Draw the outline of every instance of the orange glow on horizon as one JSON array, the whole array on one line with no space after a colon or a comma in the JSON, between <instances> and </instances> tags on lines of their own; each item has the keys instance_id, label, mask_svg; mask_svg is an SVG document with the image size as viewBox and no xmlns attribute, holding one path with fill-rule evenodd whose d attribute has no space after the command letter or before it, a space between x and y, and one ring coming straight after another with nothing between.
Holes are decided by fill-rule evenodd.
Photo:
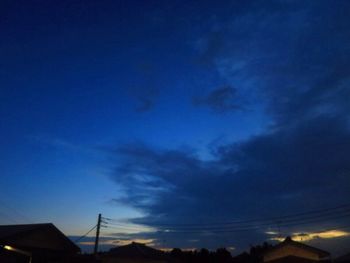
<instances>
[{"instance_id":1,"label":"orange glow on horizon","mask_svg":"<svg viewBox=\"0 0 350 263\"><path fill-rule=\"evenodd\" d=\"M299 232L293 233L291 237L293 241L304 242L311 241L311 240L319 238L324 239L329 239L342 237L349 236L350 232L339 230L333 229L335 230L331 230L319 232ZM282 242L286 238L276 237L271 237L270 240L274 240Z\"/></svg>"},{"instance_id":2,"label":"orange glow on horizon","mask_svg":"<svg viewBox=\"0 0 350 263\"><path fill-rule=\"evenodd\" d=\"M151 246L153 245L154 239L136 239L128 240L114 239L111 239L107 240L101 240L100 239L99 244L103 245L107 245L122 246L130 244L133 242L140 243ZM79 244L84 245L92 246L96 243L93 241L82 241L84 242L79 242Z\"/></svg>"}]
</instances>

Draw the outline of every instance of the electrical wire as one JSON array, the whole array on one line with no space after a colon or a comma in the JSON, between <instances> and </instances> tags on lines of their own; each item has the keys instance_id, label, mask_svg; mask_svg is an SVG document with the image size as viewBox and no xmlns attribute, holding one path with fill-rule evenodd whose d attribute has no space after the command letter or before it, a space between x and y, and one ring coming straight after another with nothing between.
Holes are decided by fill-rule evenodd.
<instances>
[{"instance_id":1,"label":"electrical wire","mask_svg":"<svg viewBox=\"0 0 350 263\"><path fill-rule=\"evenodd\" d=\"M95 226L90 229L90 230L80 237L78 238L74 241L76 243L85 237L98 226L96 224Z\"/></svg>"},{"instance_id":2,"label":"electrical wire","mask_svg":"<svg viewBox=\"0 0 350 263\"><path fill-rule=\"evenodd\" d=\"M264 229L264 225L256 225L258 226L253 226L244 228L224 229L220 229L212 230L204 229L186 230L168 229L162 230L163 233L209 233L207 232L214 233L231 233L244 231L255 230ZM294 226L307 225L313 223L318 223L323 221L326 219L316 219L314 220L310 220L305 222L301 222L284 224L281 224L278 226L283 227L290 227ZM350 214L342 216L335 216L331 218L328 218L328 220L341 218L350 217Z\"/></svg>"},{"instance_id":3,"label":"electrical wire","mask_svg":"<svg viewBox=\"0 0 350 263\"><path fill-rule=\"evenodd\" d=\"M221 224L215 225L216 224L206 225L207 224L192 226L192 224L188 225L171 224L161 224L156 226L147 224L146 227L153 227L159 229L163 229L188 230L227 230L247 228L255 228L258 226L266 226L273 225L279 223L283 226L293 224L306 222L307 223L311 220L312 223L314 220L321 221L328 219L331 219L339 217L349 216L350 209L344 209L341 211L336 211L333 207L333 211L329 209L325 209L322 211L318 210L317 214L315 214L315 211L296 214L297 216L302 214L305 216L300 216L296 218L292 215L288 218L284 220L281 219L287 217L275 217L278 221L271 220L271 218L267 219L256 220L252 220L240 221L240 224L222 225ZM104 222L110 225L117 226L121 228L129 228L136 230L140 229L140 227L128 225L109 220L109 222ZM253 224L249 222L255 223ZM339 209L339 207L336 208Z\"/></svg>"},{"instance_id":4,"label":"electrical wire","mask_svg":"<svg viewBox=\"0 0 350 263\"><path fill-rule=\"evenodd\" d=\"M231 233L244 231L264 229L267 227L265 226L271 226L272 224L266 225L268 224L262 224L258 225L244 227L241 227L221 229L177 229L173 228L165 229L157 229L157 232L168 233L172 234L173 233ZM282 227L288 227L304 225L321 222L325 220L325 218L315 218L315 219L302 222L297 222L283 223L278 226ZM140 231L145 230L140 228L124 227L107 226L108 229L127 230L138 231ZM346 218L350 217L350 214L342 215L342 216L338 215L326 218L329 220L332 219Z\"/></svg>"},{"instance_id":5,"label":"electrical wire","mask_svg":"<svg viewBox=\"0 0 350 263\"><path fill-rule=\"evenodd\" d=\"M242 225L240 224L268 221L273 221L282 220L285 218L292 220L294 217L299 218L301 218L310 214L315 214L315 216L322 216L323 214L334 213L337 211L335 210L350 208L350 204L345 204L343 205L338 206L331 208L314 210L306 212L299 213L286 215L282 216L266 218L254 219L244 220L238 221L216 222L211 223L195 224L170 224L158 223L154 223L154 226L159 227L163 226L166 227L182 227L202 226L225 225ZM120 223L120 220L116 219L108 218L103 218L111 222L116 222ZM152 226L152 223L150 223L149 226ZM343 209L339 212L344 211Z\"/></svg>"},{"instance_id":6,"label":"electrical wire","mask_svg":"<svg viewBox=\"0 0 350 263\"><path fill-rule=\"evenodd\" d=\"M4 213L0 211L1 218L2 217L8 218L7 219L8 221L13 222L16 224L18 224L17 218L16 220L15 218Z\"/></svg>"},{"instance_id":7,"label":"electrical wire","mask_svg":"<svg viewBox=\"0 0 350 263\"><path fill-rule=\"evenodd\" d=\"M29 223L33 223L33 220L22 213L20 212L16 209L12 207L0 200L0 205L8 209L9 210L10 210L16 214L20 217L26 221L31 222ZM17 218L16 221L18 221Z\"/></svg>"}]
</instances>

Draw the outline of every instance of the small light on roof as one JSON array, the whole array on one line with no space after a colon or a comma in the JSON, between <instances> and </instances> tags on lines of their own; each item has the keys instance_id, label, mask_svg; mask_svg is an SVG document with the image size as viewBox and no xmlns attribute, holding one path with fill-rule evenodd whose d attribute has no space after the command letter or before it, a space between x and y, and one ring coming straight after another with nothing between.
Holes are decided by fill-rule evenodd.
<instances>
[{"instance_id":1,"label":"small light on roof","mask_svg":"<svg viewBox=\"0 0 350 263\"><path fill-rule=\"evenodd\" d=\"M15 250L10 246L6 245L5 244L4 249L9 250Z\"/></svg>"}]
</instances>

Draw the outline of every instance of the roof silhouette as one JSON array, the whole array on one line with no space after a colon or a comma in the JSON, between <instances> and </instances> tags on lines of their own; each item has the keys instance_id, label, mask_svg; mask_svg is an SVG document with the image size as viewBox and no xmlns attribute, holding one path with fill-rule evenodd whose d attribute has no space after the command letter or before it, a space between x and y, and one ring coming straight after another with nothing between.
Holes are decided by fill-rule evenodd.
<instances>
[{"instance_id":1,"label":"roof silhouette","mask_svg":"<svg viewBox=\"0 0 350 263\"><path fill-rule=\"evenodd\" d=\"M317 262L317 261L305 258L294 256L287 256L285 257L276 259L272 261L269 262L271 263L313 263ZM330 263L330 261L328 260L323 260L319 262L326 263Z\"/></svg>"},{"instance_id":2,"label":"roof silhouette","mask_svg":"<svg viewBox=\"0 0 350 263\"><path fill-rule=\"evenodd\" d=\"M0 225L0 244L4 245L21 246L24 240L26 241L26 245L35 248L47 248L60 250L64 250L74 252L79 252L80 248L76 245L65 235L57 228L51 223L43 223L41 224L32 224L10 225ZM55 240L55 244L50 246L50 240L51 242L54 236ZM38 239L34 236L39 232L42 236ZM57 245L57 240L59 240L60 246ZM47 246L43 244L47 242Z\"/></svg>"},{"instance_id":3,"label":"roof silhouette","mask_svg":"<svg viewBox=\"0 0 350 263\"><path fill-rule=\"evenodd\" d=\"M145 244L133 242L129 244L124 246L121 246L110 249L109 254L118 257L140 258L155 259L162 259L164 256L164 252L161 251L150 247L145 245Z\"/></svg>"},{"instance_id":4,"label":"roof silhouette","mask_svg":"<svg viewBox=\"0 0 350 263\"><path fill-rule=\"evenodd\" d=\"M315 247L310 246L303 243L292 240L291 237L288 236L284 241L271 248L271 249L266 252L266 254L268 254L287 245L290 245L310 251L319 255L320 258L329 257L330 255L330 253L328 252Z\"/></svg>"}]
</instances>

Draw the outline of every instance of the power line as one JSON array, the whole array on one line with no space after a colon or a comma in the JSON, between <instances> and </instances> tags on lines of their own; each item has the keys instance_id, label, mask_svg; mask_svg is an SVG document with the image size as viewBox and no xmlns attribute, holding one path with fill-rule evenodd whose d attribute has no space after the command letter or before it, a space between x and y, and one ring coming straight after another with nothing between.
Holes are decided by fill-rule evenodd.
<instances>
[{"instance_id":1,"label":"power line","mask_svg":"<svg viewBox=\"0 0 350 263\"><path fill-rule=\"evenodd\" d=\"M299 213L278 217L273 217L257 219L253 219L230 222L211 224L203 224L199 225L189 224L160 224L159 226L146 224L133 225L122 222L120 220L111 218L103 217L101 219L101 227L105 227L107 231L114 229L121 231L127 231L146 232L146 229L161 234L212 234L217 235L215 234L233 233L243 231L266 230L266 227L271 226L276 224L277 219L280 227L289 227L305 225L309 225L315 223L323 223L330 220L339 224L339 219L348 218L350 217L350 204L345 204L331 208L321 209ZM337 230L350 229L349 225L344 226L334 226L326 230L316 232L321 233L333 230Z\"/></svg>"},{"instance_id":2,"label":"power line","mask_svg":"<svg viewBox=\"0 0 350 263\"><path fill-rule=\"evenodd\" d=\"M209 230L224 229L247 228L259 226L266 226L273 225L278 223L280 226L284 226L286 224L302 223L309 220L319 219L320 221L328 219L332 219L334 217L340 217L346 215L350 215L350 210L334 213L329 213L321 215L317 215L299 218L292 219L288 219L276 221L264 221L252 223L249 223L237 225L215 226L216 225L201 227L203 226L185 227L169 227L168 229L180 229L184 230L193 229L202 229ZM167 229L166 227L161 227L159 228L163 228Z\"/></svg>"},{"instance_id":3,"label":"power line","mask_svg":"<svg viewBox=\"0 0 350 263\"><path fill-rule=\"evenodd\" d=\"M266 222L273 221L278 221L282 220L286 218L291 220L294 218L301 218L308 215L315 214L315 216L323 215L325 213L333 212L333 213L340 209L346 208L350 208L349 204L345 205L339 206L333 208L323 209L310 211L301 213L291 214L283 216L265 218L255 219L242 220L238 221L224 222L215 223L199 224L202 226L209 225L207 226L218 225L240 225L246 223L263 222L268 221ZM185 226L183 227L192 226L198 226L198 224L160 224L160 226Z\"/></svg>"},{"instance_id":4,"label":"power line","mask_svg":"<svg viewBox=\"0 0 350 263\"><path fill-rule=\"evenodd\" d=\"M0 211L0 213L2 216L3 217L7 218L8 220L17 224L18 224L18 222L15 218L4 213Z\"/></svg>"},{"instance_id":5,"label":"power line","mask_svg":"<svg viewBox=\"0 0 350 263\"><path fill-rule=\"evenodd\" d=\"M243 227L228 228L214 229L204 229L206 228L198 229L177 229L173 228L167 229L158 229L158 232L174 234L172 233L205 233L209 232L218 233L229 233L245 231L254 230L264 229L264 228L269 225L265 224L261 224L259 225L254 225ZM280 224L280 226L285 227L297 226L301 225L305 225L313 223L321 222L325 220L325 218L315 218L314 219L305 221L303 222L294 222L284 223ZM122 230L120 229L129 230L139 231L143 229L137 228L127 227L123 227L107 226L107 228L111 229L115 229ZM335 215L331 217L326 218L327 219L336 219L350 217L350 213L342 215Z\"/></svg>"},{"instance_id":6,"label":"power line","mask_svg":"<svg viewBox=\"0 0 350 263\"><path fill-rule=\"evenodd\" d=\"M107 227L111 225L111 226L124 227L129 228L140 229L144 229L146 227L150 228L150 226L144 225L135 225L125 224L110 222L102 222L106 225L102 225Z\"/></svg>"},{"instance_id":7,"label":"power line","mask_svg":"<svg viewBox=\"0 0 350 263\"><path fill-rule=\"evenodd\" d=\"M120 231L121 230L133 231L140 232L150 232L151 229L148 229L150 230L143 228L145 229L140 228L124 227L109 226L105 226L106 229L115 229ZM159 231L160 230L154 229L155 231Z\"/></svg>"},{"instance_id":8,"label":"power line","mask_svg":"<svg viewBox=\"0 0 350 263\"><path fill-rule=\"evenodd\" d=\"M90 229L90 230L80 237L74 241L76 243L85 237L97 227L97 225L96 225L94 226Z\"/></svg>"},{"instance_id":9,"label":"power line","mask_svg":"<svg viewBox=\"0 0 350 263\"><path fill-rule=\"evenodd\" d=\"M232 233L243 232L248 231L262 229L258 227L254 228L238 229L232 230L212 231L168 231L158 231L158 233L163 234L210 234L208 233L213 234ZM335 226L327 229L327 230L320 231L317 233L321 233L333 230L343 230L350 229L350 225L348 226ZM120 228L110 227L108 227L112 229L116 229L120 230ZM304 225L302 224L294 224L297 225Z\"/></svg>"},{"instance_id":10,"label":"power line","mask_svg":"<svg viewBox=\"0 0 350 263\"><path fill-rule=\"evenodd\" d=\"M236 221L218 222L206 223L200 224L196 223L190 224L192 223L186 224L170 224L158 223L154 223L153 222L154 226L160 227L164 226L165 227L188 227L195 226L195 227L199 226L228 225L240 225L246 223L263 222L268 221L272 221L281 220L285 218L290 219L295 217L300 218L303 216L314 214L317 216L330 213L335 213L336 211L337 210L346 208L350 208L350 204L345 204L343 205L338 206L331 208L321 209L304 212L301 213L291 214L283 216L264 218L252 219ZM112 222L120 222L120 220L111 218L102 218ZM148 223L147 225L152 226L152 223Z\"/></svg>"},{"instance_id":11,"label":"power line","mask_svg":"<svg viewBox=\"0 0 350 263\"><path fill-rule=\"evenodd\" d=\"M0 205L8 209L9 210L10 210L26 221L31 222L29 223L33 223L33 220L22 213L20 212L16 209L12 207L0 200Z\"/></svg>"},{"instance_id":12,"label":"power line","mask_svg":"<svg viewBox=\"0 0 350 263\"><path fill-rule=\"evenodd\" d=\"M218 230L247 229L255 228L263 226L267 226L276 224L276 222L271 218L267 219L253 220L240 221L239 225L237 220L236 224L225 225L219 224L217 225L213 224L209 225L205 224L192 226L193 224L182 225L178 224L160 224L159 226L151 225L144 225L147 227L153 227L158 229L173 230L189 231L194 230ZM316 221L319 222L323 220L349 216L350 209L344 209L340 211L336 211L347 206L343 205L335 208L329 209L318 210L290 215L290 217L284 220L281 219L288 216L281 217L277 217L273 218L274 219L278 219L280 226L287 226L295 224L302 224ZM108 222L103 222L109 225L117 226L121 228L127 228L133 230L140 230L140 227L127 225L121 223L117 223L115 219L103 218L109 220ZM296 218L296 216L300 216Z\"/></svg>"},{"instance_id":13,"label":"power line","mask_svg":"<svg viewBox=\"0 0 350 263\"><path fill-rule=\"evenodd\" d=\"M185 230L181 229L180 230L176 229L169 229L161 230L162 232L167 233L203 233L207 232L218 233L229 233L245 231L263 229L265 225L255 225L257 226L244 227L240 228L222 229L189 229ZM321 222L325 220L324 218L322 219L316 219L303 222L296 222L285 224L280 224L280 226L284 227L288 227L304 225ZM328 220L330 219L334 219L350 217L350 214L349 214L341 216L337 215L333 217L327 218Z\"/></svg>"}]
</instances>

